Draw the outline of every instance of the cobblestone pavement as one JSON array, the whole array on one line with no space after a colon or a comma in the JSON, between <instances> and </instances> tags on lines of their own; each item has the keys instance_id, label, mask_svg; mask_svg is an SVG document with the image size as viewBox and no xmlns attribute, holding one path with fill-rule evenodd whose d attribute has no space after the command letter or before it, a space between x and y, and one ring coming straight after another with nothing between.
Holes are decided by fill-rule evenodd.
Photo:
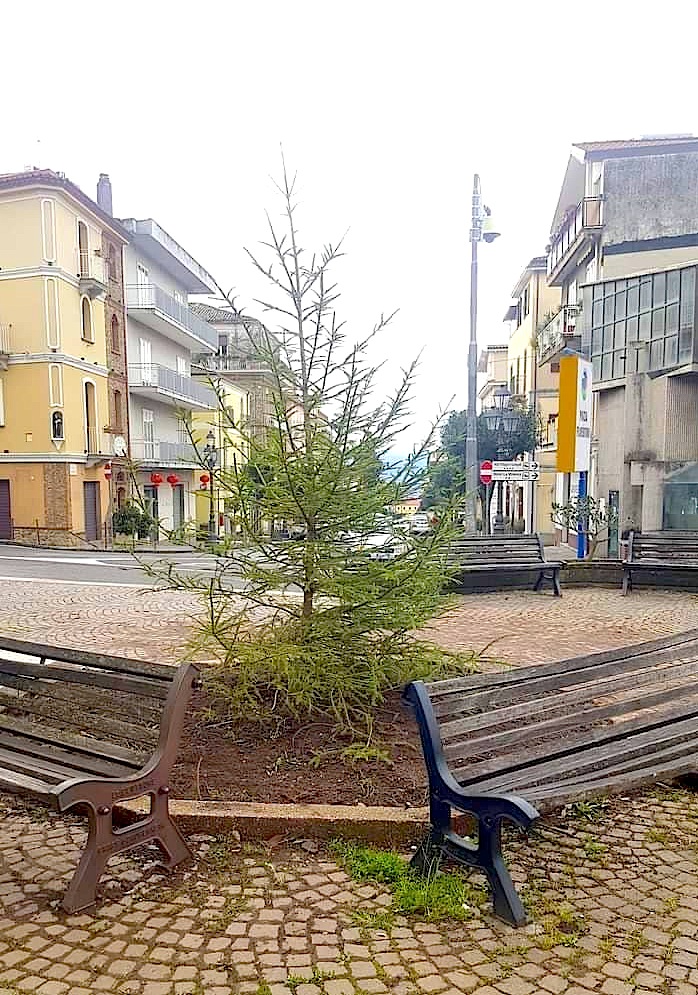
<instances>
[{"instance_id":1,"label":"cobblestone pavement","mask_svg":"<svg viewBox=\"0 0 698 995\"><path fill-rule=\"evenodd\" d=\"M491 643L489 653L511 664L527 664L588 654L698 627L698 594L674 590L643 590L623 597L619 589L591 588L564 589L562 598L528 591L500 592L459 596L454 608L445 616L425 628L420 634L449 649L481 648Z\"/></svg>"},{"instance_id":2,"label":"cobblestone pavement","mask_svg":"<svg viewBox=\"0 0 698 995\"><path fill-rule=\"evenodd\" d=\"M162 876L147 851L118 860L105 884L106 895L90 914L65 916L56 905L72 869L84 834L80 825L16 809L4 814L0 850L0 993L39 992L43 995L93 995L102 991L138 995L364 995L459 995L562 995L648 995L654 993L685 995L698 991L698 802L687 792L660 789L653 796L617 803L592 823L575 816L544 827L538 838L508 844L512 870L533 917L529 925L517 931L494 919L476 896L462 923L426 922L392 913L392 895L381 886L352 882L326 852L307 853L308 842L269 852L242 847L233 840L193 837L198 863L173 877Z\"/></svg>"},{"instance_id":3,"label":"cobblestone pavement","mask_svg":"<svg viewBox=\"0 0 698 995\"><path fill-rule=\"evenodd\" d=\"M474 890L463 922L427 922L401 916L391 909L392 897L384 887L351 881L328 853L307 841L284 841L271 849L241 847L233 838L192 837L197 863L171 876L162 875L150 848L113 860L95 911L68 917L57 907L84 841L83 824L0 797L0 995L37 991L45 995L95 995L101 991L133 995L457 995L687 995L698 992L698 798L690 792L661 786L637 799L616 799L605 809L576 811L546 823L531 838L511 837L505 848L513 875L530 910L531 924L516 931L492 917L479 891ZM529 593L487 594L463 597L449 616L431 627L432 638L447 646L467 648L496 640L493 652L513 663L570 656L695 626L698 597L678 592L639 592L623 600L615 590L572 590L561 600ZM83 587L33 582L0 583L0 633L162 659L174 659L181 651L198 605L190 595L103 587L93 594Z\"/></svg>"}]
</instances>

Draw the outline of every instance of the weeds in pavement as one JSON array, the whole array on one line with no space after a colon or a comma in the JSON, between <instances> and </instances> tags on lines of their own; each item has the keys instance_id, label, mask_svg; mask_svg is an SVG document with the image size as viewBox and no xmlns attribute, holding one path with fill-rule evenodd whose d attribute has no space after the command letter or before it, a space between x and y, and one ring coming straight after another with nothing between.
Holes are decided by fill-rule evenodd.
<instances>
[{"instance_id":1,"label":"weeds in pavement","mask_svg":"<svg viewBox=\"0 0 698 995\"><path fill-rule=\"evenodd\" d=\"M485 892L469 883L461 872L437 873L429 877L422 877L412 870L404 859L392 852L376 850L345 841L335 839L330 846L335 857L354 880L374 882L387 885L393 896L389 912L418 918L423 921L434 922L449 919L464 921L473 917L478 907L482 905L486 898Z\"/></svg>"}]
</instances>

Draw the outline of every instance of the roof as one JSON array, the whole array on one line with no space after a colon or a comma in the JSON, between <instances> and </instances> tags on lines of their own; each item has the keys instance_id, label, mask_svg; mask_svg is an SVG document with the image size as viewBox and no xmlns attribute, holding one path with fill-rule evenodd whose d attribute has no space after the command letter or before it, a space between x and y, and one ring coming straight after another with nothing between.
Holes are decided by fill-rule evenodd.
<instances>
[{"instance_id":1,"label":"roof","mask_svg":"<svg viewBox=\"0 0 698 995\"><path fill-rule=\"evenodd\" d=\"M545 272L547 269L547 258L544 254L543 256L533 257L526 266L518 280L511 294L512 298L518 298L529 280L531 274L540 271Z\"/></svg>"},{"instance_id":2,"label":"roof","mask_svg":"<svg viewBox=\"0 0 698 995\"><path fill-rule=\"evenodd\" d=\"M193 302L189 305L191 310L201 318L211 324L237 324L244 320L243 316L236 310L221 308L206 304Z\"/></svg>"},{"instance_id":3,"label":"roof","mask_svg":"<svg viewBox=\"0 0 698 995\"><path fill-rule=\"evenodd\" d=\"M121 222L129 233L129 242L175 277L181 287L189 293L198 294L214 293L218 290L215 278L183 248L177 241L152 218L140 219L127 218Z\"/></svg>"},{"instance_id":4,"label":"roof","mask_svg":"<svg viewBox=\"0 0 698 995\"><path fill-rule=\"evenodd\" d=\"M93 214L107 227L125 242L130 240L129 234L119 222L105 211L62 173L49 169L34 168L28 171L0 174L0 191L8 189L14 189L26 187L52 187L61 190L70 196Z\"/></svg>"},{"instance_id":5,"label":"roof","mask_svg":"<svg viewBox=\"0 0 698 995\"><path fill-rule=\"evenodd\" d=\"M587 153L606 151L619 151L627 149L633 151L639 148L658 148L668 146L698 145L698 137L690 134L675 134L677 135L648 136L635 139L598 141L590 142L576 142L573 147L578 148Z\"/></svg>"},{"instance_id":6,"label":"roof","mask_svg":"<svg viewBox=\"0 0 698 995\"><path fill-rule=\"evenodd\" d=\"M511 303L508 307L502 320L506 322L516 320L518 312L518 305L515 303Z\"/></svg>"}]
</instances>

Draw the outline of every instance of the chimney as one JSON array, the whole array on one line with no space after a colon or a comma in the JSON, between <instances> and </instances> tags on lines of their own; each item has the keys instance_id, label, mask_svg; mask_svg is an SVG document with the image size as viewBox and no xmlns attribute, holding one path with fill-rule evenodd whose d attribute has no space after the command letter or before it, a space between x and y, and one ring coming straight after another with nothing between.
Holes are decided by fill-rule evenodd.
<instances>
[{"instance_id":1,"label":"chimney","mask_svg":"<svg viewBox=\"0 0 698 995\"><path fill-rule=\"evenodd\" d=\"M112 186L108 174L100 173L99 180L97 186L97 203L106 214L113 215L112 198Z\"/></svg>"}]
</instances>

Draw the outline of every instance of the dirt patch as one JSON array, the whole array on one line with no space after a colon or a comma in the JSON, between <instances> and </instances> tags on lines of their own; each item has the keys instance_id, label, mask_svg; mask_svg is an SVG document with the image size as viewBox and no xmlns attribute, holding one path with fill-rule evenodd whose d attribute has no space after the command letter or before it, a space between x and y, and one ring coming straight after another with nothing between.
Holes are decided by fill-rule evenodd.
<instances>
[{"instance_id":1,"label":"dirt patch","mask_svg":"<svg viewBox=\"0 0 698 995\"><path fill-rule=\"evenodd\" d=\"M398 692L391 692L375 716L373 741L389 754L390 760L352 760L340 753L350 740L338 740L330 723L289 723L277 733L252 725L208 725L201 719L207 704L204 692L194 697L172 778L172 790L175 797L199 800L409 806L420 806L427 803L427 782L416 723L402 705Z\"/></svg>"}]
</instances>

